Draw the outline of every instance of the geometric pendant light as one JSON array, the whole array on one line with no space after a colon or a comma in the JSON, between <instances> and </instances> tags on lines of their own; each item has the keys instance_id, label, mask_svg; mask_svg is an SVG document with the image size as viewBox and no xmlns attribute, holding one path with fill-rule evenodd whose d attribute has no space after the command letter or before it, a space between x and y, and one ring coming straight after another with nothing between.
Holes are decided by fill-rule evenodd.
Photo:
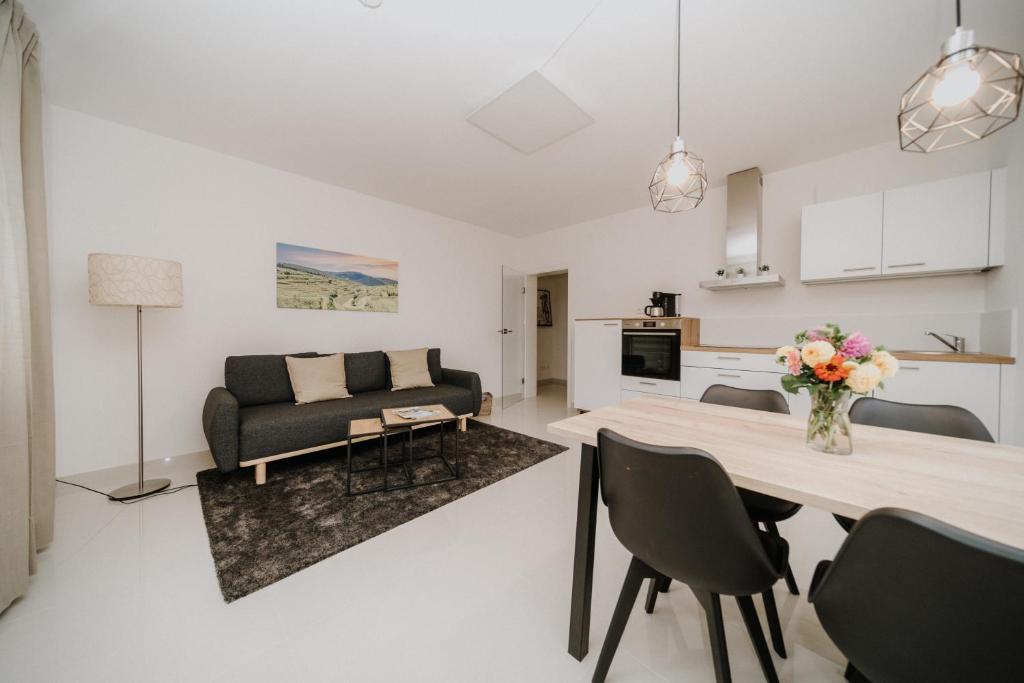
<instances>
[{"instance_id":1,"label":"geometric pendant light","mask_svg":"<svg viewBox=\"0 0 1024 683\"><path fill-rule=\"evenodd\" d=\"M676 138L672 144L669 153L657 166L649 186L649 191L653 207L657 211L672 213L696 208L702 202L707 185L707 178L703 159L686 150L686 145L680 134L680 38L681 0L677 0L676 31Z\"/></svg>"},{"instance_id":2,"label":"geometric pendant light","mask_svg":"<svg viewBox=\"0 0 1024 683\"><path fill-rule=\"evenodd\" d=\"M960 2L956 0L957 27L945 42L941 59L915 82L902 96L898 119L901 150L924 153L946 149L979 140L1012 123L1019 116L1024 79L1021 56L1010 52L975 45L973 31L961 28Z\"/></svg>"}]
</instances>

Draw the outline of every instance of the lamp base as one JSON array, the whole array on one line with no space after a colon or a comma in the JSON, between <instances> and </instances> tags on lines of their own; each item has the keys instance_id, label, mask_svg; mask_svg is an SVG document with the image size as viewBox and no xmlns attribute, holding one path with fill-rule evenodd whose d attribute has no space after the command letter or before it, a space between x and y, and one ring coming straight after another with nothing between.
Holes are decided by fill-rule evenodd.
<instances>
[{"instance_id":1,"label":"lamp base","mask_svg":"<svg viewBox=\"0 0 1024 683\"><path fill-rule=\"evenodd\" d=\"M109 499L116 501L128 500L148 496L163 490L170 486L171 480L164 478L146 480L142 482L141 486L137 483L129 484L118 488L112 491L107 494Z\"/></svg>"}]
</instances>

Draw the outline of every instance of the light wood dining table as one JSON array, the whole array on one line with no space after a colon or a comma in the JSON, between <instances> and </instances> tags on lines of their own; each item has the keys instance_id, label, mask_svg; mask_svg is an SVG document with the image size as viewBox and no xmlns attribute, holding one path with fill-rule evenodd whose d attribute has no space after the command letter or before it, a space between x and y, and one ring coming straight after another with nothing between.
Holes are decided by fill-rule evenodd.
<instances>
[{"instance_id":1,"label":"light wood dining table","mask_svg":"<svg viewBox=\"0 0 1024 683\"><path fill-rule=\"evenodd\" d=\"M844 456L830 455L809 449L805 443L806 420L799 417L674 399L644 397L567 418L547 425L550 433L582 442L569 633L569 654L582 661L588 649L599 476L596 460L597 431L604 427L638 441L654 445L701 448L715 457L728 473L735 485L854 518L881 507L896 507L920 512L981 536L1018 548L1024 548L1024 448L853 424L853 454Z\"/></svg>"}]
</instances>

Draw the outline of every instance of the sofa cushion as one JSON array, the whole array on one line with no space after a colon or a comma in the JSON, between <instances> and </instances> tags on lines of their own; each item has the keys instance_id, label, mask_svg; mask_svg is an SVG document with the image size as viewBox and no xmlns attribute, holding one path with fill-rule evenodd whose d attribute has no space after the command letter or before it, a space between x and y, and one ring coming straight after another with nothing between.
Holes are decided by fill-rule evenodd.
<instances>
[{"instance_id":1,"label":"sofa cushion","mask_svg":"<svg viewBox=\"0 0 1024 683\"><path fill-rule=\"evenodd\" d=\"M381 408L390 408L441 403L458 416L473 413L473 391L460 387L442 384L434 387L395 391L383 390L364 392L349 398L299 405L290 402L246 407L239 410L239 458L241 462L340 441L346 438L349 420L379 416Z\"/></svg>"},{"instance_id":2,"label":"sofa cushion","mask_svg":"<svg viewBox=\"0 0 1024 683\"><path fill-rule=\"evenodd\" d=\"M346 384L348 391L353 394L384 389L388 388L388 373L384 351L370 351L372 352L346 353L344 358L345 362Z\"/></svg>"},{"instance_id":3,"label":"sofa cushion","mask_svg":"<svg viewBox=\"0 0 1024 683\"><path fill-rule=\"evenodd\" d=\"M282 355L263 355L229 356L225 362L225 387L237 400L241 407L284 402L294 402L295 398L283 353ZM313 351L286 355L305 358L318 356Z\"/></svg>"},{"instance_id":4,"label":"sofa cushion","mask_svg":"<svg viewBox=\"0 0 1024 683\"><path fill-rule=\"evenodd\" d=\"M442 383L442 370L440 348L429 348L427 354L427 364L432 383L436 385Z\"/></svg>"},{"instance_id":5,"label":"sofa cushion","mask_svg":"<svg viewBox=\"0 0 1024 683\"><path fill-rule=\"evenodd\" d=\"M285 359L296 403L310 403L351 397L346 387L346 381L343 354L338 353L311 358L286 357Z\"/></svg>"}]
</instances>

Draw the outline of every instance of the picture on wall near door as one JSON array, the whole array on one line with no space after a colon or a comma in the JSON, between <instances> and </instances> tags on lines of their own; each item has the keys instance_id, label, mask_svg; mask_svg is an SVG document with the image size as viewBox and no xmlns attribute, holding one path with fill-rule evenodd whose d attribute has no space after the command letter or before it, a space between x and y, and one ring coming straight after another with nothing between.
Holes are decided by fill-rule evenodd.
<instances>
[{"instance_id":1,"label":"picture on wall near door","mask_svg":"<svg viewBox=\"0 0 1024 683\"><path fill-rule=\"evenodd\" d=\"M277 308L287 308L396 313L398 309L398 262L390 260L282 243L276 244Z\"/></svg>"},{"instance_id":2,"label":"picture on wall near door","mask_svg":"<svg viewBox=\"0 0 1024 683\"><path fill-rule=\"evenodd\" d=\"M549 290L542 289L538 289L537 310L537 326L542 327L548 327L553 326L552 318L551 299L551 294Z\"/></svg>"}]
</instances>

